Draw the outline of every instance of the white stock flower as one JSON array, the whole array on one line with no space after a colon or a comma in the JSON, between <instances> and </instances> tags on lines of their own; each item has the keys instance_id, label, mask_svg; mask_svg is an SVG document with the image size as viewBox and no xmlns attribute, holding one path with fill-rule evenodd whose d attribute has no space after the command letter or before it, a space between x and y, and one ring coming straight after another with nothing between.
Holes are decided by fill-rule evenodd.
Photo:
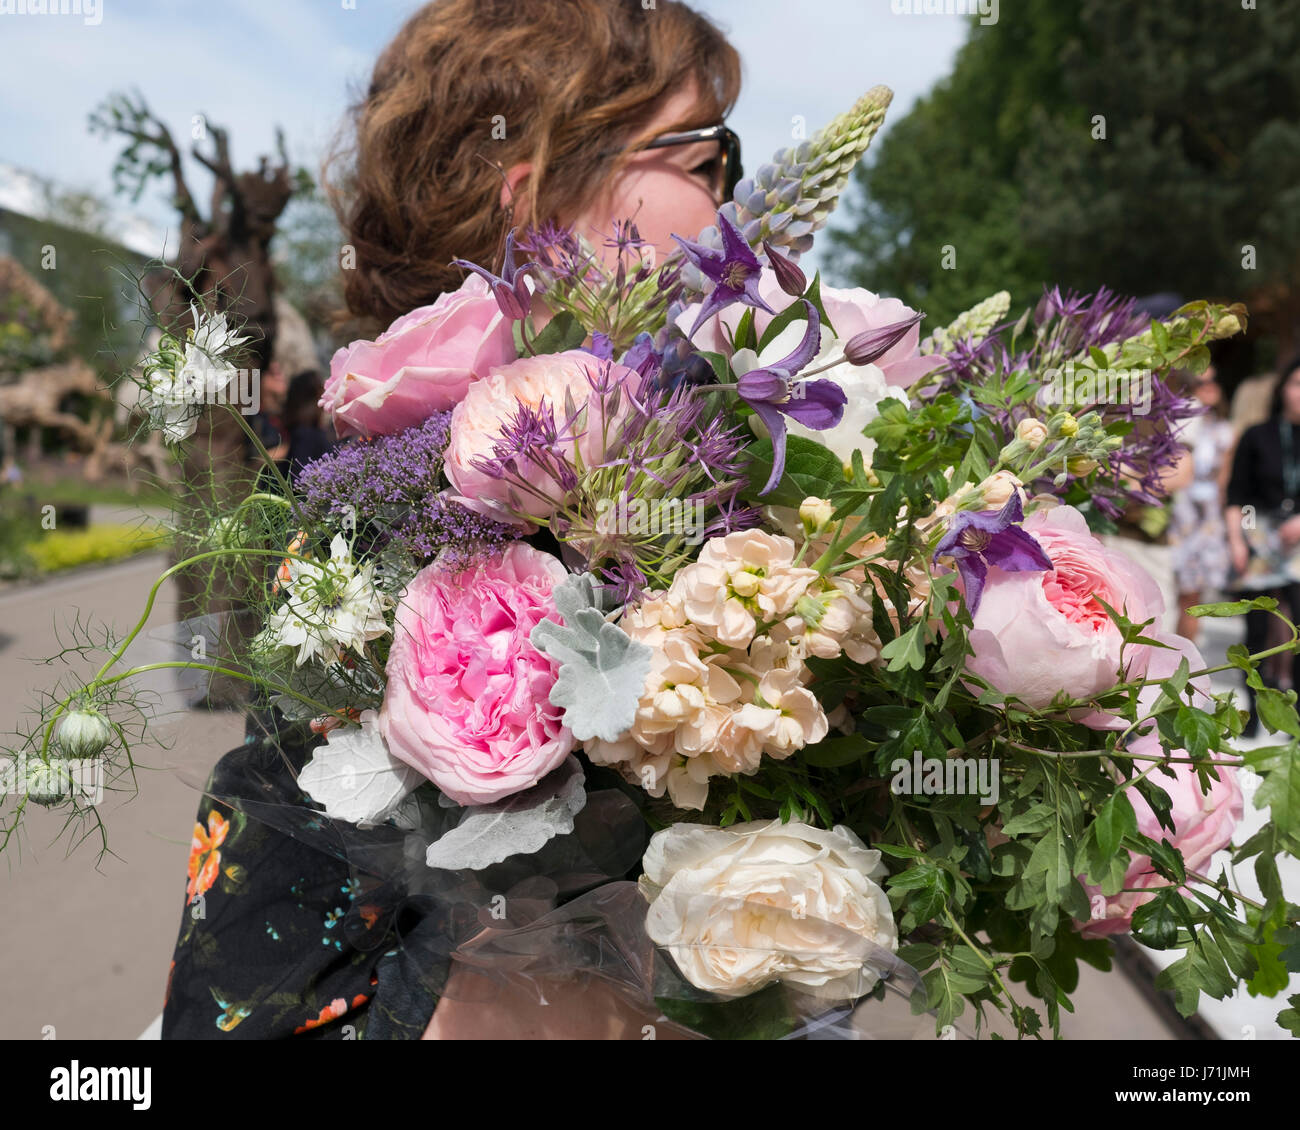
<instances>
[{"instance_id":1,"label":"white stock flower","mask_svg":"<svg viewBox=\"0 0 1300 1130\"><path fill-rule=\"evenodd\" d=\"M301 665L318 656L337 662L348 647L362 655L364 643L388 633L389 628L384 615L388 601L373 582L374 563L358 567L343 536L336 533L331 543L331 559L318 564L295 560L289 562L289 579L285 586L287 601L268 618L266 633L275 646L298 648L294 663Z\"/></svg>"},{"instance_id":2,"label":"white stock flower","mask_svg":"<svg viewBox=\"0 0 1300 1130\"><path fill-rule=\"evenodd\" d=\"M298 784L313 800L322 805L329 816L354 823L378 824L424 780L417 771L391 756L377 726L377 711L369 710L361 714L359 727L350 726L330 731L326 744L317 748L299 773Z\"/></svg>"},{"instance_id":3,"label":"white stock flower","mask_svg":"<svg viewBox=\"0 0 1300 1130\"><path fill-rule=\"evenodd\" d=\"M878 851L870 850L850 829L839 825L830 831L777 820L722 828L681 823L655 833L645 854L640 885L650 904L646 920L647 935L657 944L666 947L684 976L695 987L729 997L746 996L777 980L792 983L823 999L850 1000L869 992L879 978L879 970L897 948L897 931L886 894L875 881L885 873Z\"/></svg>"}]
</instances>

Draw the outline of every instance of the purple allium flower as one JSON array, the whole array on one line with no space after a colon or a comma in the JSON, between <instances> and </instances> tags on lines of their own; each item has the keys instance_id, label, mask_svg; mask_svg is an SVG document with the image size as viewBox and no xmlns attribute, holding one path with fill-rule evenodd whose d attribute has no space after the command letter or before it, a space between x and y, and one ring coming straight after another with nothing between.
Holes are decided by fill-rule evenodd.
<instances>
[{"instance_id":1,"label":"purple allium flower","mask_svg":"<svg viewBox=\"0 0 1300 1130\"><path fill-rule=\"evenodd\" d=\"M493 521L443 497L442 460L447 445L450 411L433 414L424 424L392 435L348 442L304 467L296 481L302 519L307 526L340 519L350 520L375 549L395 541L426 562L445 550L449 565L467 565L518 537L519 530Z\"/></svg>"},{"instance_id":2,"label":"purple allium flower","mask_svg":"<svg viewBox=\"0 0 1300 1130\"><path fill-rule=\"evenodd\" d=\"M1014 491L1000 511L959 511L949 519L948 530L936 548L932 560L947 555L953 559L965 586L966 603L972 615L978 610L989 564L1009 571L1040 571L1052 569L1053 563L1036 540L1021 528L1023 512L1018 492Z\"/></svg>"},{"instance_id":3,"label":"purple allium flower","mask_svg":"<svg viewBox=\"0 0 1300 1130\"><path fill-rule=\"evenodd\" d=\"M718 221L722 236L723 250L718 250L674 236L688 260L716 285L704 301L689 335L693 336L704 322L714 314L737 302L775 314L761 297L758 288L762 265L744 237L731 221L719 213Z\"/></svg>"},{"instance_id":4,"label":"purple allium flower","mask_svg":"<svg viewBox=\"0 0 1300 1130\"><path fill-rule=\"evenodd\" d=\"M1041 373L1060 367L1091 348L1118 344L1147 330L1150 321L1137 310L1135 300L1118 295L1104 287L1091 295L1047 287L1031 318L1031 334L1022 333L1013 352L1006 333L1014 321L1005 322L980 341L959 340L945 353L948 369L935 389L984 385L989 379L1012 373ZM1156 373L1152 373L1150 409L1144 412L1131 403L1103 401L1091 406L1107 425L1124 421L1134 426L1090 486L1091 501L1097 510L1114 520L1129 506L1160 504L1167 494L1162 480L1179 459L1183 449L1178 437L1184 422L1203 411L1196 400L1180 396ZM1009 443L1022 417L1040 410L1033 404L1020 411L988 411ZM1058 487L1050 477L1028 485L1034 490L1066 495L1079 476L1067 472L1067 479Z\"/></svg>"}]
</instances>

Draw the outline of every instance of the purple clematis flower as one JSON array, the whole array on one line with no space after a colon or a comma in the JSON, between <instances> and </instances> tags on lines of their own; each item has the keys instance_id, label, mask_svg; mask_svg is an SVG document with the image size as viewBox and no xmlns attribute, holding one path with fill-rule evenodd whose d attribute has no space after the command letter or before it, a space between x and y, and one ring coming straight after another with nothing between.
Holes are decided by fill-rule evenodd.
<instances>
[{"instance_id":1,"label":"purple clematis flower","mask_svg":"<svg viewBox=\"0 0 1300 1130\"><path fill-rule=\"evenodd\" d=\"M977 611L987 574L987 566L992 565L1008 571L1042 571L1054 568L1051 560L1036 540L1019 525L1023 518L1023 511L1018 492L1013 492L1000 511L959 511L950 518L948 530L936 548L932 560L945 555L953 558L965 587L966 603L972 615Z\"/></svg>"},{"instance_id":2,"label":"purple clematis flower","mask_svg":"<svg viewBox=\"0 0 1300 1130\"><path fill-rule=\"evenodd\" d=\"M828 379L795 382L795 375L817 356L821 345L821 324L818 312L811 302L803 300L807 318L807 331L793 353L772 365L745 373L737 380L737 392L754 410L767 427L773 444L773 465L771 475L760 495L770 493L784 473L786 442L786 415L814 431L832 428L840 422L847 399L845 392L837 383Z\"/></svg>"},{"instance_id":3,"label":"purple clematis flower","mask_svg":"<svg viewBox=\"0 0 1300 1130\"><path fill-rule=\"evenodd\" d=\"M518 267L515 261L516 243L514 233L510 232L507 236L501 276L496 275L484 268L466 260L458 259L452 260L455 265L478 274L488 283L503 315L515 321L522 320L529 311L531 299L525 280L534 265L528 264Z\"/></svg>"},{"instance_id":4,"label":"purple clematis flower","mask_svg":"<svg viewBox=\"0 0 1300 1130\"><path fill-rule=\"evenodd\" d=\"M714 314L738 301L744 304L776 314L761 297L758 288L761 271L761 263L738 228L720 213L718 223L724 244L721 251L674 236L688 260L716 285L705 300L688 336L692 337L702 324Z\"/></svg>"}]
</instances>

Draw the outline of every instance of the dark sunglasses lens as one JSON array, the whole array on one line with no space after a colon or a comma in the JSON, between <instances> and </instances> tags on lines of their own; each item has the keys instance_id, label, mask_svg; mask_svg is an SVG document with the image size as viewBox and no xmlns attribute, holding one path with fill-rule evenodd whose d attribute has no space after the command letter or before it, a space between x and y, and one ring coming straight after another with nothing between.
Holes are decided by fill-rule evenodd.
<instances>
[{"instance_id":1,"label":"dark sunglasses lens","mask_svg":"<svg viewBox=\"0 0 1300 1130\"><path fill-rule=\"evenodd\" d=\"M725 179L723 189L723 203L733 198L735 188L743 177L743 167L741 161L741 150L739 137L729 131L725 136L723 158Z\"/></svg>"}]
</instances>

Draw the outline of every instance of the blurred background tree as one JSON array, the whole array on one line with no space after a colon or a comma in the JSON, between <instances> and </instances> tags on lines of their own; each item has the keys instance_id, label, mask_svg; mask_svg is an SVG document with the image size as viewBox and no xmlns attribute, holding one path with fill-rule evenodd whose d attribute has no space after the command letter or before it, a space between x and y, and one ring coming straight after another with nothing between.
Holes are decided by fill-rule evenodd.
<instances>
[{"instance_id":1,"label":"blurred background tree","mask_svg":"<svg viewBox=\"0 0 1300 1130\"><path fill-rule=\"evenodd\" d=\"M900 297L930 315L927 325L940 326L996 289L1011 289L1014 310L1035 300L1045 279L1086 291L1105 285L1136 296L1171 291L1187 296L1244 300L1252 312L1251 337L1228 364L1228 377L1239 377L1300 343L1300 22L1289 6L1265 4L1249 9L1215 0L1154 0L1117 11L1102 0L1026 0L994 25L973 24L951 74L890 128L856 178L858 192L831 236L831 271L840 278Z\"/></svg>"}]
</instances>

